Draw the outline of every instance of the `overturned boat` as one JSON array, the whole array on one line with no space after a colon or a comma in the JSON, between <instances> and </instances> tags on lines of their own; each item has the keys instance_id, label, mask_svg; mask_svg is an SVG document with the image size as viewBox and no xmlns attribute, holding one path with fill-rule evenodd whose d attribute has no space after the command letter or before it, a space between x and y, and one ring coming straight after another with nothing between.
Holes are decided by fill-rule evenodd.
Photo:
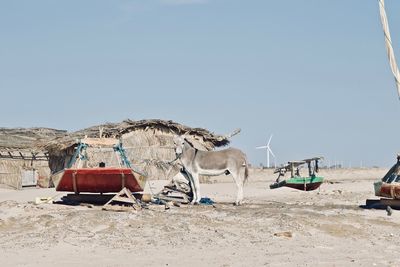
<instances>
[{"instance_id":1,"label":"overturned boat","mask_svg":"<svg viewBox=\"0 0 400 267\"><path fill-rule=\"evenodd\" d=\"M56 191L66 191L78 194L82 192L93 193L112 193L121 191L125 186L132 192L138 192L143 191L146 180L146 174L133 168L127 156L120 140L112 138L85 138L80 140L73 156L69 162L67 168L60 173L61 177L57 182L56 187ZM110 163L103 159L89 156L88 149L99 150L102 152L110 152L114 155Z\"/></svg>"},{"instance_id":2,"label":"overturned boat","mask_svg":"<svg viewBox=\"0 0 400 267\"><path fill-rule=\"evenodd\" d=\"M310 191L315 190L320 187L324 180L323 176L318 176L319 167L318 162L324 158L322 157L313 157L315 158L306 159L299 161L290 161L285 165L276 169L274 172L279 174L276 182L270 185L271 189L279 188L284 186L299 190L306 191ZM307 163L308 171L308 176L300 176L300 168ZM281 177L285 175L290 170L291 178L280 181Z\"/></svg>"},{"instance_id":3,"label":"overturned boat","mask_svg":"<svg viewBox=\"0 0 400 267\"><path fill-rule=\"evenodd\" d=\"M400 199L400 155L398 155L396 164L393 166L381 180L374 183L375 196L376 195L377 196L396 199Z\"/></svg>"}]
</instances>

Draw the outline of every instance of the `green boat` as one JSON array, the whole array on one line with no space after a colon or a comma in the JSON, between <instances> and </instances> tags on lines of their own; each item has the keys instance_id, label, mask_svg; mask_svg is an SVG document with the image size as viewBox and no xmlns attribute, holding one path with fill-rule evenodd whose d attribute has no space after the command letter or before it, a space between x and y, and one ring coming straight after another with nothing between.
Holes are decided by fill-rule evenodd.
<instances>
[{"instance_id":1,"label":"green boat","mask_svg":"<svg viewBox=\"0 0 400 267\"><path fill-rule=\"evenodd\" d=\"M305 191L310 191L315 190L320 187L324 180L323 176L318 176L319 167L318 162L324 158L322 157L313 157L315 158L306 159L299 161L291 161L287 164L283 166L276 169L273 173L280 173L275 183L271 184L270 187L272 189L283 187L283 186ZM308 170L308 176L304 177L300 176L300 169L303 164L307 164ZM289 170L292 176L288 179L281 181L281 177L285 175Z\"/></svg>"}]
</instances>

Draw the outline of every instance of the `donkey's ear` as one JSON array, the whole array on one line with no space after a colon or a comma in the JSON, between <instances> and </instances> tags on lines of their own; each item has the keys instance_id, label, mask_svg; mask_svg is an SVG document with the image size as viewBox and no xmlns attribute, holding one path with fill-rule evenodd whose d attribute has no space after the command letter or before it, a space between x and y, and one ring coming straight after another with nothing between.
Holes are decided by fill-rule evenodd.
<instances>
[{"instance_id":1,"label":"donkey's ear","mask_svg":"<svg viewBox=\"0 0 400 267\"><path fill-rule=\"evenodd\" d=\"M191 131L187 131L180 136L184 139L188 139L189 135L189 132Z\"/></svg>"},{"instance_id":2,"label":"donkey's ear","mask_svg":"<svg viewBox=\"0 0 400 267\"><path fill-rule=\"evenodd\" d=\"M180 135L174 135L173 138L173 142L176 143L179 141L180 137Z\"/></svg>"},{"instance_id":3,"label":"donkey's ear","mask_svg":"<svg viewBox=\"0 0 400 267\"><path fill-rule=\"evenodd\" d=\"M170 128L169 129L170 133L174 135L179 135L174 129Z\"/></svg>"}]
</instances>

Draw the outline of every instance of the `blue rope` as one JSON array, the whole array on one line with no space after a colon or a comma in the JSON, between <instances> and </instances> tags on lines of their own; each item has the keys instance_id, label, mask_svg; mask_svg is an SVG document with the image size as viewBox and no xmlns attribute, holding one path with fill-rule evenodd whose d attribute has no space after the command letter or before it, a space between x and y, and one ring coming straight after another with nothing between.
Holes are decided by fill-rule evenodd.
<instances>
[{"instance_id":1,"label":"blue rope","mask_svg":"<svg viewBox=\"0 0 400 267\"><path fill-rule=\"evenodd\" d=\"M82 150L86 149L88 145L80 142L69 162L67 166L67 168L71 168L72 166L76 161L79 156L81 159L85 159L87 158L83 155L81 155Z\"/></svg>"},{"instance_id":2,"label":"blue rope","mask_svg":"<svg viewBox=\"0 0 400 267\"><path fill-rule=\"evenodd\" d=\"M143 176L148 176L148 174L144 172L140 171L132 166L131 163L126 155L125 149L122 146L122 142L119 142L118 144L113 147L115 151L119 153L122 161L122 164L129 168L135 172Z\"/></svg>"},{"instance_id":3,"label":"blue rope","mask_svg":"<svg viewBox=\"0 0 400 267\"><path fill-rule=\"evenodd\" d=\"M129 168L132 168L129 160L126 155L125 150L124 148L123 150L122 144L120 141L118 144L113 147L114 151L119 153L122 161L122 164Z\"/></svg>"}]
</instances>

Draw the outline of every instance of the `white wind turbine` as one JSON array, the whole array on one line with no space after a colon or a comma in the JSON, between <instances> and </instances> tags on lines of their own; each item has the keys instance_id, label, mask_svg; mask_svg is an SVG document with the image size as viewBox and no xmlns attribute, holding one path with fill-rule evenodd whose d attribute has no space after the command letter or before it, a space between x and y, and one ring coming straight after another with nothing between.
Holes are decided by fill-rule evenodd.
<instances>
[{"instance_id":1,"label":"white wind turbine","mask_svg":"<svg viewBox=\"0 0 400 267\"><path fill-rule=\"evenodd\" d=\"M267 168L271 167L270 166L270 153L274 158L274 162L275 166L276 164L275 160L276 158L270 147L271 140L273 136L272 133L266 145L264 146L260 146L255 148L258 149L266 149L267 153Z\"/></svg>"}]
</instances>

